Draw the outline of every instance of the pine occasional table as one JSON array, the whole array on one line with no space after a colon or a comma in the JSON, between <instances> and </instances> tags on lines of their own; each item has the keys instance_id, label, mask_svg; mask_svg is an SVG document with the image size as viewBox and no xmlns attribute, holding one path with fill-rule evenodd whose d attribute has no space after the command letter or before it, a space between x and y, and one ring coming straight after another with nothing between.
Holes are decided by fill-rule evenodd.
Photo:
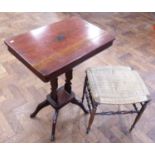
<instances>
[{"instance_id":1,"label":"pine occasional table","mask_svg":"<svg viewBox=\"0 0 155 155\"><path fill-rule=\"evenodd\" d=\"M34 112L29 117L34 118L41 109L49 105L51 105L55 110L53 118L52 132L51 136L51 140L55 140L55 131L58 114L59 110L70 102L79 106L86 114L87 112L81 101L77 100L73 91L71 87L71 82L73 74L73 68L84 61L107 48L111 46L114 40L114 36L92 24L78 17L71 17L64 20L45 26L38 28L26 33L20 35L14 36L5 40L5 44L7 45L9 51L26 66L38 77L44 82L50 82L51 86L51 93L47 96L46 100L39 104ZM65 73L66 80L64 86L58 88L58 76Z\"/></svg>"}]
</instances>

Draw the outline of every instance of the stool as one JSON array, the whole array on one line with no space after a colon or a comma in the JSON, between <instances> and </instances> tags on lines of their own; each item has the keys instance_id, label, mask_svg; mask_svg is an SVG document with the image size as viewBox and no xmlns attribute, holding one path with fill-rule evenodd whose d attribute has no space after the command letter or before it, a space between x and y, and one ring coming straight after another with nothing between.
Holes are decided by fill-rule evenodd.
<instances>
[{"instance_id":1,"label":"stool","mask_svg":"<svg viewBox=\"0 0 155 155\"><path fill-rule=\"evenodd\" d=\"M97 107L99 104L118 105L133 105L133 110L129 111L118 111L114 112L112 111L99 113L103 115L122 114L129 114L136 113L137 115L134 121L129 130L131 132L137 122L140 118L150 100L150 94L144 82L138 73L134 70L129 67L123 66L107 66L105 67L99 67L89 68L86 70L86 74L83 91L82 101L83 103L85 96L87 101L90 114L89 122L88 125L87 129L87 133L89 133L89 131L93 122L95 114L96 114ZM137 104L140 104L140 107L137 106Z\"/></svg>"}]
</instances>

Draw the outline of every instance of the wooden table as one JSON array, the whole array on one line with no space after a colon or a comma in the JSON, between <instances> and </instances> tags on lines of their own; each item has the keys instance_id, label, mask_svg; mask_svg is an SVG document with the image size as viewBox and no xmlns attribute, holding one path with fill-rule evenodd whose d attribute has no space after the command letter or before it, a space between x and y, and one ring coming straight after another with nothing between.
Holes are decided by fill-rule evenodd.
<instances>
[{"instance_id":1,"label":"wooden table","mask_svg":"<svg viewBox=\"0 0 155 155\"><path fill-rule=\"evenodd\" d=\"M31 114L31 118L35 117L38 112L43 108L50 105L55 109L55 112L53 118L52 132L51 139L54 140L55 138L55 131L58 114L59 110L64 106L70 102L79 106L86 114L87 111L81 102L77 100L71 88L72 70L74 67L91 57L107 48L111 46L114 40L114 36L107 32L88 22L78 17L71 17L59 22L50 25L44 26L23 34L15 36L5 40L5 44L7 45L9 51L25 65L38 77L45 82L50 82L51 86L51 94L47 95L47 99L38 105L35 111ZM58 88L58 76L65 73L66 78L65 83L63 87Z\"/></svg>"}]
</instances>

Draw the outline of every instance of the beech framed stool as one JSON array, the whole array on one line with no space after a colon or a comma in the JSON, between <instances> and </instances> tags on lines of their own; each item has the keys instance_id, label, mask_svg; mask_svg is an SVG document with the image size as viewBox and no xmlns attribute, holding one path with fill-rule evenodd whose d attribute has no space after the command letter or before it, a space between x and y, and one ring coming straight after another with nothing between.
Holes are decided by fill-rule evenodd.
<instances>
[{"instance_id":1,"label":"beech framed stool","mask_svg":"<svg viewBox=\"0 0 155 155\"><path fill-rule=\"evenodd\" d=\"M99 67L89 68L86 70L86 74L83 91L82 102L84 101L84 98L86 98L88 105L90 116L87 129L87 133L89 133L92 124L95 116L96 112L98 105L104 104L113 105L131 105L133 106L133 110L127 111L118 111L114 112L114 111L99 113L102 115L124 114L131 114L136 113L137 115L134 121L129 130L131 132L135 125L138 121L142 115L147 105L150 101L150 94L144 82L138 73L134 70L129 67L125 66L108 66L104 67ZM138 105L139 103L140 107L136 105Z\"/></svg>"}]
</instances>

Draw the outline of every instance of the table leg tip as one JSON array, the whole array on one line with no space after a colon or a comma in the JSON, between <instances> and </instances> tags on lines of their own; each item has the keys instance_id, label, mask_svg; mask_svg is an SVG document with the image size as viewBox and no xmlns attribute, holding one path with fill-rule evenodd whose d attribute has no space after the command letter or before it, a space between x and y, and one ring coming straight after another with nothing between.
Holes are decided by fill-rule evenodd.
<instances>
[{"instance_id":1,"label":"table leg tip","mask_svg":"<svg viewBox=\"0 0 155 155\"><path fill-rule=\"evenodd\" d=\"M30 118L34 118L36 116L33 112L31 115L30 113Z\"/></svg>"},{"instance_id":2,"label":"table leg tip","mask_svg":"<svg viewBox=\"0 0 155 155\"><path fill-rule=\"evenodd\" d=\"M52 142L55 141L55 135L54 137L52 134L51 139Z\"/></svg>"},{"instance_id":3,"label":"table leg tip","mask_svg":"<svg viewBox=\"0 0 155 155\"><path fill-rule=\"evenodd\" d=\"M90 112L86 111L85 110L85 114L88 114Z\"/></svg>"},{"instance_id":4,"label":"table leg tip","mask_svg":"<svg viewBox=\"0 0 155 155\"><path fill-rule=\"evenodd\" d=\"M89 134L89 129L87 129L86 134Z\"/></svg>"},{"instance_id":5,"label":"table leg tip","mask_svg":"<svg viewBox=\"0 0 155 155\"><path fill-rule=\"evenodd\" d=\"M129 133L131 133L133 128L130 128L129 131Z\"/></svg>"}]
</instances>

